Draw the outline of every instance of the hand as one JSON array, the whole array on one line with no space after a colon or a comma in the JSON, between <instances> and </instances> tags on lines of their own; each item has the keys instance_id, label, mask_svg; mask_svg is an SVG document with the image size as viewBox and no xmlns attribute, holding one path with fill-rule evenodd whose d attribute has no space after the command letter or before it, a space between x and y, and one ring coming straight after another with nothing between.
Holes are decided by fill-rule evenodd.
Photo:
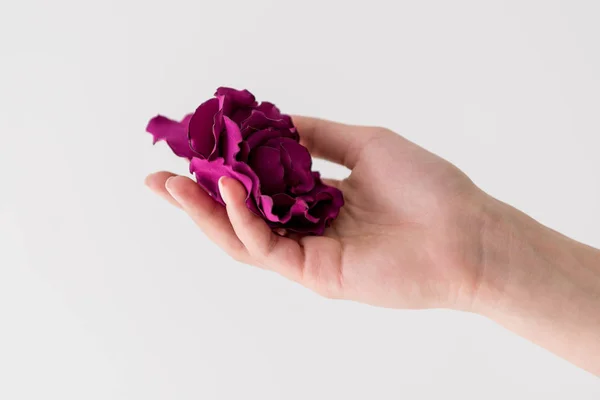
<instances>
[{"instance_id":1,"label":"hand","mask_svg":"<svg viewBox=\"0 0 600 400\"><path fill-rule=\"evenodd\" d=\"M372 127L352 126L297 116L294 120L304 144L314 156L344 165L351 170L350 176L342 181L327 181L342 190L346 203L338 217L323 237L279 236L246 208L244 201L246 194L242 186L230 178L221 178L220 189L227 208L215 202L191 179L165 172L150 175L146 182L150 188L187 212L207 236L236 260L275 271L327 297L349 299L383 307L406 308L445 307L469 309L478 281L481 257L482 210L487 198L463 173L451 164L389 130Z\"/></svg>"},{"instance_id":2,"label":"hand","mask_svg":"<svg viewBox=\"0 0 600 400\"><path fill-rule=\"evenodd\" d=\"M572 240L542 225L515 209L485 194L453 165L386 129L352 126L297 116L294 120L305 145L313 155L347 166L352 172L346 180L329 182L342 190L346 203L338 217L323 237L281 236L271 231L265 222L246 209L244 188L234 180L221 178L220 189L226 208L214 201L191 179L164 172L149 175L146 183L156 192L188 213L206 235L237 260L275 271L327 297L349 299L384 307L405 308L447 307L480 313L587 370L600 376L600 251Z\"/></svg>"}]
</instances>

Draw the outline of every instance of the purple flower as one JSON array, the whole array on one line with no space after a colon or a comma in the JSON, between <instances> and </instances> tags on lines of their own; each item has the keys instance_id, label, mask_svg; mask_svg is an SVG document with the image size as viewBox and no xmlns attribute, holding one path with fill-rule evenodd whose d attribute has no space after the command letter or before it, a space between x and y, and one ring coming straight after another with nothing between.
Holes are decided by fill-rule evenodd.
<instances>
[{"instance_id":1,"label":"purple flower","mask_svg":"<svg viewBox=\"0 0 600 400\"><path fill-rule=\"evenodd\" d=\"M299 233L322 235L325 229L337 216L344 203L342 193L337 189L323 183L318 172L311 171L312 159L307 149L299 144L299 135L290 117L281 113L274 104L266 102L258 103L249 91L222 87L217 89L215 96L199 106L193 114L187 115L180 123L159 115L150 120L146 130L153 135L154 143L164 140L175 154L190 161L190 172L195 174L197 182L219 203L224 204L218 189L218 180L222 175L236 179L244 185L248 194L246 202L249 209L261 217L273 228L282 228Z\"/></svg>"}]
</instances>

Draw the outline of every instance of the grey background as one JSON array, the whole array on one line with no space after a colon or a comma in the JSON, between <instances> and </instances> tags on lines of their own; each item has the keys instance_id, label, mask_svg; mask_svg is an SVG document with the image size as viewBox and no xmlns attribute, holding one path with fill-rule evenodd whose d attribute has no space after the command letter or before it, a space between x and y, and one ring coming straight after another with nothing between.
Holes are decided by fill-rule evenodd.
<instances>
[{"instance_id":1,"label":"grey background","mask_svg":"<svg viewBox=\"0 0 600 400\"><path fill-rule=\"evenodd\" d=\"M217 85L251 89L260 99L275 101L285 112L312 115L353 123L386 126L457 164L488 192L524 210L547 225L588 244L600 246L600 195L598 150L600 143L600 3L593 1L267 1L116 1L25 0L0 3L0 399L389 399L486 398L599 399L600 380L478 316L443 310L417 311L383 310L347 302L327 301L275 275L233 262L210 243L183 214L152 194L141 184L146 173L166 168L184 174L187 168L163 145L151 147L151 136L143 132L148 119L159 111L177 119L212 94ZM328 176L342 177L347 171L320 161L317 166Z\"/></svg>"}]
</instances>

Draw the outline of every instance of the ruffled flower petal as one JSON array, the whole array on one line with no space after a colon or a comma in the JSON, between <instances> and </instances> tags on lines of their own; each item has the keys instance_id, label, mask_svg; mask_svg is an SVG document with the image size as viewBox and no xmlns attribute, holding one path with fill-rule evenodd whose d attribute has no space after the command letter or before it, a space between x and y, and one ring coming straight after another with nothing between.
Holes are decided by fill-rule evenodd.
<instances>
[{"instance_id":1,"label":"ruffled flower petal","mask_svg":"<svg viewBox=\"0 0 600 400\"><path fill-rule=\"evenodd\" d=\"M239 90L227 87L219 87L215 93L215 97L219 98L222 102L221 106L244 107L252 107L256 106L256 102L255 98L253 94L247 90ZM223 104L226 100L229 104L227 105Z\"/></svg>"},{"instance_id":2,"label":"ruffled flower petal","mask_svg":"<svg viewBox=\"0 0 600 400\"><path fill-rule=\"evenodd\" d=\"M245 120L250 116L252 111L257 104L253 95L246 90L240 91L230 88L222 87L216 90L215 95L219 102L219 109L222 113L223 116L227 116L239 126Z\"/></svg>"},{"instance_id":3,"label":"ruffled flower petal","mask_svg":"<svg viewBox=\"0 0 600 400\"><path fill-rule=\"evenodd\" d=\"M240 150L240 145L242 141L242 138L240 130L237 124L228 117L224 117L225 130L221 134L219 141L220 151L220 155L224 158L226 163L232 165L236 159L236 156Z\"/></svg>"},{"instance_id":4,"label":"ruffled flower petal","mask_svg":"<svg viewBox=\"0 0 600 400\"><path fill-rule=\"evenodd\" d=\"M339 189L325 184L321 181L319 172L313 172L313 176L315 181L315 186L311 192L305 196L300 196L300 198L309 201L309 209L307 214L318 221L318 226L311 233L319 235L323 233L325 229L339 214L341 208L344 204L343 194Z\"/></svg>"},{"instance_id":5,"label":"ruffled flower petal","mask_svg":"<svg viewBox=\"0 0 600 400\"><path fill-rule=\"evenodd\" d=\"M256 174L260 181L260 191L264 194L274 194L283 192L285 190L284 171L280 161L280 150L278 149L262 146L252 151L249 157L248 164Z\"/></svg>"},{"instance_id":6,"label":"ruffled flower petal","mask_svg":"<svg viewBox=\"0 0 600 400\"><path fill-rule=\"evenodd\" d=\"M190 147L187 137L187 128L192 114L188 115L180 122L175 121L160 115L155 117L150 120L147 126L146 131L152 134L153 138L153 143L157 143L159 141L166 141L171 150L178 156L190 159L195 156L197 156Z\"/></svg>"},{"instance_id":7,"label":"ruffled flower petal","mask_svg":"<svg viewBox=\"0 0 600 400\"><path fill-rule=\"evenodd\" d=\"M286 225L294 216L299 217L305 216L307 213L309 208L305 201L301 199L292 197L284 193L279 193L272 196L265 195L261 195L261 207L268 223L274 227L286 227Z\"/></svg>"},{"instance_id":8,"label":"ruffled flower petal","mask_svg":"<svg viewBox=\"0 0 600 400\"><path fill-rule=\"evenodd\" d=\"M283 131L289 131L289 135L297 140L298 136L295 128L291 125L290 120L284 119L270 119L263 111L253 110L248 118L242 122L241 127L242 133L245 138L254 132L268 128L272 128Z\"/></svg>"},{"instance_id":9,"label":"ruffled flower petal","mask_svg":"<svg viewBox=\"0 0 600 400\"><path fill-rule=\"evenodd\" d=\"M291 117L287 115L281 113L279 109L273 104L269 102L263 102L257 106L256 110L264 113L266 117L272 120L283 120L287 127L292 128L294 127Z\"/></svg>"},{"instance_id":10,"label":"ruffled flower petal","mask_svg":"<svg viewBox=\"0 0 600 400\"><path fill-rule=\"evenodd\" d=\"M287 138L281 138L279 143L282 149L281 154L281 161L285 171L285 181L293 194L302 194L311 191L315 185L315 181L311 172L312 162L310 154L306 148L295 141Z\"/></svg>"},{"instance_id":11,"label":"ruffled flower petal","mask_svg":"<svg viewBox=\"0 0 600 400\"><path fill-rule=\"evenodd\" d=\"M188 137L191 148L202 157L208 159L213 153L216 148L219 132L214 130L215 120L215 116L219 110L219 100L213 98L200 105L191 118L189 125Z\"/></svg>"},{"instance_id":12,"label":"ruffled flower petal","mask_svg":"<svg viewBox=\"0 0 600 400\"><path fill-rule=\"evenodd\" d=\"M198 183L217 201L223 205L225 204L221 196L218 186L218 181L222 176L226 176L238 180L245 188L249 196L253 193L253 181L251 177L245 174L235 170L234 166L225 164L224 158L217 158L214 160L195 158L190 161L190 172L194 174Z\"/></svg>"},{"instance_id":13,"label":"ruffled flower petal","mask_svg":"<svg viewBox=\"0 0 600 400\"><path fill-rule=\"evenodd\" d=\"M272 139L276 139L281 137L281 131L272 128L268 128L262 130L256 131L246 137L246 143L248 144L249 150L265 144ZM276 148L278 146L272 146Z\"/></svg>"}]
</instances>

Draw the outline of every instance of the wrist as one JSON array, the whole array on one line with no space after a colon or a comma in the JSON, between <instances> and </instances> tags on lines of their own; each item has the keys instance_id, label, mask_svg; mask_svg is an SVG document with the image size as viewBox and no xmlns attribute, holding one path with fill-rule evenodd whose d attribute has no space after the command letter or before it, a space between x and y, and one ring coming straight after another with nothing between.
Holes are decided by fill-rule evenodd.
<instances>
[{"instance_id":1,"label":"wrist","mask_svg":"<svg viewBox=\"0 0 600 400\"><path fill-rule=\"evenodd\" d=\"M487 317L549 350L594 373L600 374L600 355L600 349L597 345L600 340L600 251L568 238L544 226L517 210L491 198L485 212L482 235L481 265L473 294L471 311Z\"/></svg>"},{"instance_id":2,"label":"wrist","mask_svg":"<svg viewBox=\"0 0 600 400\"><path fill-rule=\"evenodd\" d=\"M489 197L489 202L484 206L481 245L481 261L476 288L473 297L473 311L487 315L515 304L522 306L530 302L539 303L539 296L551 295L555 297L576 295L577 290L591 285L596 290L600 288L600 254L597 250L573 240L541 224L513 207Z\"/></svg>"},{"instance_id":3,"label":"wrist","mask_svg":"<svg viewBox=\"0 0 600 400\"><path fill-rule=\"evenodd\" d=\"M490 317L498 310L506 307L520 296L521 291L531 290L532 281L539 281L543 280L540 275L546 273L547 269L542 266L527 236L534 237L538 241L543 242L547 233L543 227L521 212L506 204L488 196L481 213L480 263L477 272L477 277L472 297L472 311Z\"/></svg>"},{"instance_id":4,"label":"wrist","mask_svg":"<svg viewBox=\"0 0 600 400\"><path fill-rule=\"evenodd\" d=\"M493 198L489 197L482 214L481 259L476 287L473 296L473 311L493 318L498 313L508 310L515 305L531 300L532 295L543 287L552 284L553 264L556 254L550 254L549 250L562 248L560 235L545 227L523 213L508 205Z\"/></svg>"}]
</instances>

